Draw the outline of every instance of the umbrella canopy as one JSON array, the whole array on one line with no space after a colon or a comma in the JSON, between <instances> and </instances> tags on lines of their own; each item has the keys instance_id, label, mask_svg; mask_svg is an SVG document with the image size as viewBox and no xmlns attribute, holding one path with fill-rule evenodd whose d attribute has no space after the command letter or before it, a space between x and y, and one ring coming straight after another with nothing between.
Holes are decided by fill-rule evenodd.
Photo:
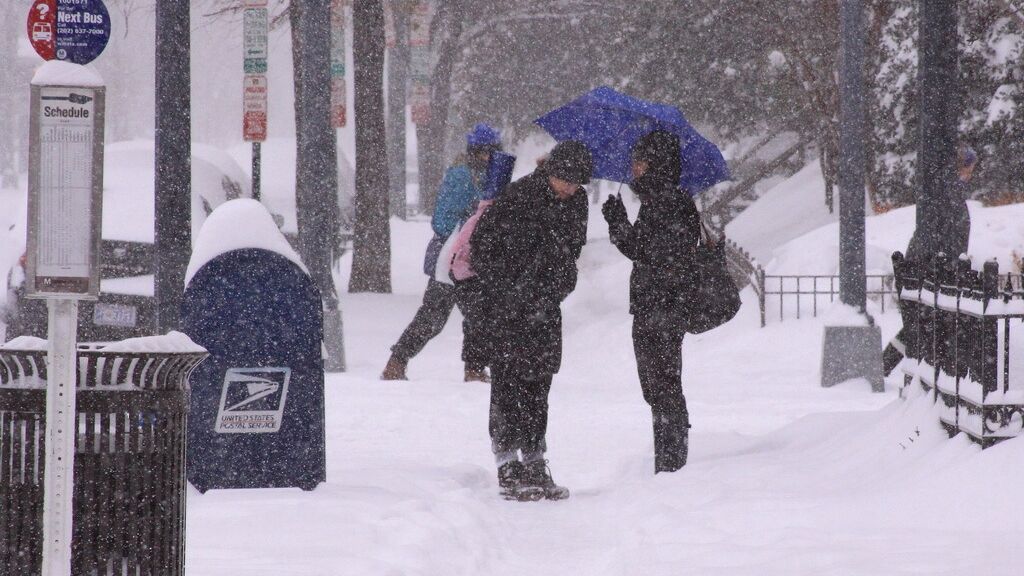
<instances>
[{"instance_id":1,"label":"umbrella canopy","mask_svg":"<svg viewBox=\"0 0 1024 576\"><path fill-rule=\"evenodd\" d=\"M655 130L665 130L680 137L682 170L680 185L693 195L729 178L726 163L719 149L695 130L677 107L649 102L623 94L607 86L597 88L570 102L545 114L534 121L558 141L577 140L586 144L592 153L595 167L593 177L620 182L630 182L630 151L639 138Z\"/></svg>"}]
</instances>

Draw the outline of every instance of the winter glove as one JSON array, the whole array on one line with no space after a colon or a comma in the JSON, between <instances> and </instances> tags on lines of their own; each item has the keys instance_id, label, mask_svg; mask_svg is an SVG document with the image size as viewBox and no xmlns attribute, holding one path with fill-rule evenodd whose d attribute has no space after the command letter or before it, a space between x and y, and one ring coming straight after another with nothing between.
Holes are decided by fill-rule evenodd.
<instances>
[{"instance_id":1,"label":"winter glove","mask_svg":"<svg viewBox=\"0 0 1024 576\"><path fill-rule=\"evenodd\" d=\"M620 197L616 195L609 195L607 200L602 204L602 214L609 225L613 225L628 222L628 218L626 209Z\"/></svg>"}]
</instances>

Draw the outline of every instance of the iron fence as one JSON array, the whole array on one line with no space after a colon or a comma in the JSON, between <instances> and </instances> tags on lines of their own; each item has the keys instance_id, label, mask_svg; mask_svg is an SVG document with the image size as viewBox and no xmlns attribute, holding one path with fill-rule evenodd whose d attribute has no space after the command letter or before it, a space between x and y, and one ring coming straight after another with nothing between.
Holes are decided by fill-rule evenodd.
<instances>
[{"instance_id":1,"label":"iron fence","mask_svg":"<svg viewBox=\"0 0 1024 576\"><path fill-rule=\"evenodd\" d=\"M779 321L786 319L788 311L794 311L797 320L808 314L815 318L818 314L819 307L823 308L835 302L839 296L839 275L768 275L748 252L730 240L727 240L727 257L731 274L741 288L751 284L758 298L761 328L766 326L769 309L778 311ZM866 275L866 295L872 301L878 302L882 312L895 303L896 295L893 275L889 274Z\"/></svg>"},{"instance_id":2,"label":"iron fence","mask_svg":"<svg viewBox=\"0 0 1024 576\"><path fill-rule=\"evenodd\" d=\"M826 307L837 300L839 295L839 275L769 275L759 268L757 276L757 286L755 290L758 295L761 314L761 327L766 325L767 310L777 308L780 321L785 319L787 310L795 310L795 317L799 319L808 313L813 317L818 316L819 306ZM866 294L869 300L878 303L882 313L886 310L887 302L890 307L895 303L896 295L893 274L880 274L878 275L866 275Z\"/></svg>"},{"instance_id":3,"label":"iron fence","mask_svg":"<svg viewBox=\"0 0 1024 576\"><path fill-rule=\"evenodd\" d=\"M981 272L971 269L968 261L940 256L928 265L904 259L900 253L895 253L893 259L903 325L900 338L905 346L905 358L900 364L906 391L917 383L941 408L940 421L951 435L962 432L984 447L1021 434L1024 429L1024 355L1015 354L1015 344L1024 334L1024 292L1019 274L1000 275L996 261L986 262Z\"/></svg>"}]
</instances>

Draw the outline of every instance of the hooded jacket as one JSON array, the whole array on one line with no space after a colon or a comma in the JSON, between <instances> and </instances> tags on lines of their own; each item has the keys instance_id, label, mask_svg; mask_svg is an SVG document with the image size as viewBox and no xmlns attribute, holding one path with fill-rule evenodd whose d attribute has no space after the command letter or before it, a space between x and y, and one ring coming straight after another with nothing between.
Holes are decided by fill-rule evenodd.
<instances>
[{"instance_id":1,"label":"hooded jacket","mask_svg":"<svg viewBox=\"0 0 1024 576\"><path fill-rule=\"evenodd\" d=\"M612 243L633 262L630 284L630 312L646 321L658 323L675 330L685 330L688 304L686 296L691 293L689 284L696 281L696 272L693 265L693 255L700 238L700 216L690 195L679 187L681 168L678 138L663 132L655 132L641 139L634 148L634 158L648 162L648 171L629 185L642 201L639 215L633 224L626 221L611 225L609 231Z\"/></svg>"}]
</instances>

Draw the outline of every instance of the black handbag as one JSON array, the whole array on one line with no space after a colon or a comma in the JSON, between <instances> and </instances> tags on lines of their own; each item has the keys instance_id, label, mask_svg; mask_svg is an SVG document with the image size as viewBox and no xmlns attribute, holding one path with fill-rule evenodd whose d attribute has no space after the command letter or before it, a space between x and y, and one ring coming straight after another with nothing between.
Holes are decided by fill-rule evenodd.
<instances>
[{"instance_id":1,"label":"black handbag","mask_svg":"<svg viewBox=\"0 0 1024 576\"><path fill-rule=\"evenodd\" d=\"M701 239L695 250L693 262L695 281L692 285L692 292L687 299L687 332L695 334L702 333L722 325L735 317L741 306L741 302L738 288L728 271L725 250L725 243L719 239L715 239L704 223L701 221Z\"/></svg>"}]
</instances>

